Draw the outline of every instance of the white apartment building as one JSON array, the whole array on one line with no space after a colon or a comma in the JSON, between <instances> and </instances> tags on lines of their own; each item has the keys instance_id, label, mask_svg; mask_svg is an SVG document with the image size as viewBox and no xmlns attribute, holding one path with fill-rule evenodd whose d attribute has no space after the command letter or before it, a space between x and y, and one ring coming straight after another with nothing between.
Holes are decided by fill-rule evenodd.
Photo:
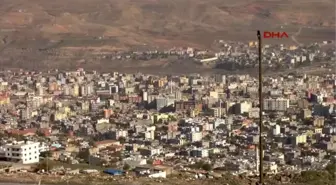
<instances>
[{"instance_id":1,"label":"white apartment building","mask_svg":"<svg viewBox=\"0 0 336 185\"><path fill-rule=\"evenodd\" d=\"M275 125L273 129L272 128L273 135L279 135L281 133L280 130L280 126L279 125Z\"/></svg>"},{"instance_id":2,"label":"white apartment building","mask_svg":"<svg viewBox=\"0 0 336 185\"><path fill-rule=\"evenodd\" d=\"M251 108L248 114L249 118L259 118L259 111L260 111L259 107L253 107L255 108Z\"/></svg>"},{"instance_id":3,"label":"white apartment building","mask_svg":"<svg viewBox=\"0 0 336 185\"><path fill-rule=\"evenodd\" d=\"M220 118L223 114L225 110L224 108L216 107L212 108L211 109L212 113L214 117L216 117Z\"/></svg>"},{"instance_id":4,"label":"white apartment building","mask_svg":"<svg viewBox=\"0 0 336 185\"><path fill-rule=\"evenodd\" d=\"M202 132L193 132L189 135L191 136L190 140L191 138L191 142L197 142L202 140L203 136Z\"/></svg>"},{"instance_id":5,"label":"white apartment building","mask_svg":"<svg viewBox=\"0 0 336 185\"><path fill-rule=\"evenodd\" d=\"M245 101L243 102L237 103L235 106L235 113L238 114L248 113L252 108L252 102L249 102Z\"/></svg>"},{"instance_id":6,"label":"white apartment building","mask_svg":"<svg viewBox=\"0 0 336 185\"><path fill-rule=\"evenodd\" d=\"M4 147L5 153L5 158L12 161L19 161L23 163L21 164L28 164L37 163L39 162L40 148L40 143L38 142L22 141L20 142L15 142L10 144L6 144Z\"/></svg>"},{"instance_id":7,"label":"white apartment building","mask_svg":"<svg viewBox=\"0 0 336 185\"><path fill-rule=\"evenodd\" d=\"M127 130L118 129L116 130L111 131L111 139L116 140L118 140L120 137L127 138L128 134Z\"/></svg>"}]
</instances>

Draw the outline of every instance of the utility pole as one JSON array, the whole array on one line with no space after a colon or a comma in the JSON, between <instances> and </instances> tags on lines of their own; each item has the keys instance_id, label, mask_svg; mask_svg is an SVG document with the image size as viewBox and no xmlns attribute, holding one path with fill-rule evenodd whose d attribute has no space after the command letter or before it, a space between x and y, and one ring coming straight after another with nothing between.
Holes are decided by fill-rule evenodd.
<instances>
[{"instance_id":1,"label":"utility pole","mask_svg":"<svg viewBox=\"0 0 336 185\"><path fill-rule=\"evenodd\" d=\"M49 173L49 157L47 153L47 173Z\"/></svg>"},{"instance_id":2,"label":"utility pole","mask_svg":"<svg viewBox=\"0 0 336 185\"><path fill-rule=\"evenodd\" d=\"M258 52L259 70L259 109L260 107L259 116L259 185L264 185L264 180L263 175L264 177L263 168L263 135L262 137L263 129L263 107L262 88L263 79L262 76L262 50L261 35L260 30L257 31L258 43Z\"/></svg>"}]
</instances>

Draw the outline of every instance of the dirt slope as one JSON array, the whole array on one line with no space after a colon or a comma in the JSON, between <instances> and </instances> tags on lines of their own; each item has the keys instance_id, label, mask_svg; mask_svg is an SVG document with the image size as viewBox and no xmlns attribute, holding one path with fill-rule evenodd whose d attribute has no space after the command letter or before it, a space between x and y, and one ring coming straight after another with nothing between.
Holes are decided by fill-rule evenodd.
<instances>
[{"instance_id":1,"label":"dirt slope","mask_svg":"<svg viewBox=\"0 0 336 185\"><path fill-rule=\"evenodd\" d=\"M211 70L202 68L194 65L189 62L169 64L161 61L151 61L149 65L127 61L100 60L93 56L105 54L113 51L129 49L131 47L141 47L155 46L169 48L176 46L186 46L207 49L212 46L215 40L225 40L248 41L256 39L256 30L275 31L287 31L289 39L275 40L264 40L266 42L301 43L335 39L335 0L329 0L178 0L31 0L0 0L0 67L4 67L41 69L62 68L67 69L81 67L96 69L116 69L127 71L141 70L146 71L160 70L166 72L180 71L180 66L185 65L188 70L183 72Z\"/></svg>"},{"instance_id":2,"label":"dirt slope","mask_svg":"<svg viewBox=\"0 0 336 185\"><path fill-rule=\"evenodd\" d=\"M276 29L272 27L287 25L289 30L292 25L299 26L324 27L332 29L335 27L335 0L329 0L214 0L113 0L59 0L55 1L37 0L0 0L0 25L1 35L11 35L17 39L45 38L50 39L65 39L69 37L104 37L115 38L115 44L124 46L148 43L163 45L168 44L205 45L211 43L213 39L225 38L236 39L249 39L256 29Z\"/></svg>"}]
</instances>

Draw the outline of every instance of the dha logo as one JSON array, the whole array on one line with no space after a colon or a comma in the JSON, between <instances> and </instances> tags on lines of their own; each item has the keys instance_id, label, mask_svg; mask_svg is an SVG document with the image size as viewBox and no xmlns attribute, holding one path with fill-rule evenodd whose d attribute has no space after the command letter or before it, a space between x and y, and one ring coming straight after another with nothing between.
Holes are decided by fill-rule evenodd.
<instances>
[{"instance_id":1,"label":"dha logo","mask_svg":"<svg viewBox=\"0 0 336 185\"><path fill-rule=\"evenodd\" d=\"M287 33L285 32L270 32L266 31L263 33L263 37L266 38L279 38L277 39L287 38L289 37Z\"/></svg>"}]
</instances>

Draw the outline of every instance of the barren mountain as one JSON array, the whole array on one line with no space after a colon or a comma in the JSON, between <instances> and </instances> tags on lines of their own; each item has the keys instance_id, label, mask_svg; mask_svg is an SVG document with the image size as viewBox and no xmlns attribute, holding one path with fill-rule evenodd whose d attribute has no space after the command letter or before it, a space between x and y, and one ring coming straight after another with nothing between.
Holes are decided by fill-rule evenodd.
<instances>
[{"instance_id":1,"label":"barren mountain","mask_svg":"<svg viewBox=\"0 0 336 185\"><path fill-rule=\"evenodd\" d=\"M201 48L209 48L216 39L241 41L256 40L256 29L271 31L286 31L290 37L286 40L278 40L274 42L293 42L299 43L335 39L335 0L329 0L183 0L58 0L54 1L46 0L0 0L0 66L25 67L32 64L34 68L47 67L58 67L64 63L68 67L75 67L83 64L82 60L84 58L90 62L87 55L95 53L104 53L136 46L157 46L161 47L186 46ZM94 58L91 63L83 62L90 66L107 64L111 66L108 61L101 63ZM137 68L134 63L129 64ZM116 65L120 67L125 63Z\"/></svg>"},{"instance_id":2,"label":"barren mountain","mask_svg":"<svg viewBox=\"0 0 336 185\"><path fill-rule=\"evenodd\" d=\"M249 39L254 38L256 29L274 29L279 26L285 26L288 31L295 33L300 26L331 29L335 27L335 0L206 0L85 0L59 0L55 1L37 0L0 0L0 27L2 35L11 35L13 39L39 39L44 38L50 40L90 37L114 38L116 47L122 47L147 43L161 45L171 44L176 45L205 45L210 43L215 39ZM318 37L325 38L333 33L313 33L310 38ZM304 39L309 39L309 35Z\"/></svg>"}]
</instances>

